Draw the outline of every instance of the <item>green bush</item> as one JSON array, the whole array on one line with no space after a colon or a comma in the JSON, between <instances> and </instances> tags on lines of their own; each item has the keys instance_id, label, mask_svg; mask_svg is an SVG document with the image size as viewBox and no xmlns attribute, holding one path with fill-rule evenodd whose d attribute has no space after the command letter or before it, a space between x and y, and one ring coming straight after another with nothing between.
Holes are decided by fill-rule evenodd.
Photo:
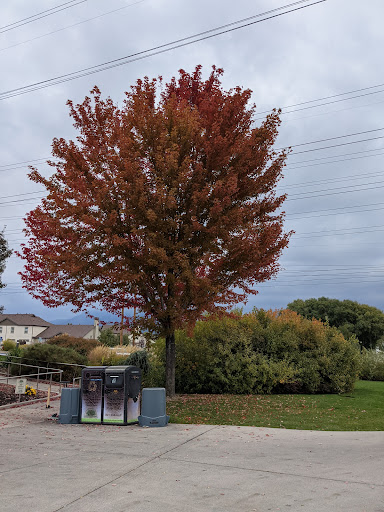
<instances>
[{"instance_id":1,"label":"green bush","mask_svg":"<svg viewBox=\"0 0 384 512\"><path fill-rule=\"evenodd\" d=\"M346 340L337 328L329 326L315 319L310 320L303 318L291 310L271 311L254 310L249 316L253 321L253 339L254 349L267 356L269 361L275 362L285 360L296 371L295 375L290 375L288 380L282 379L274 387L277 392L340 393L352 390L359 373L360 365L359 344L355 337Z\"/></svg>"},{"instance_id":2,"label":"green bush","mask_svg":"<svg viewBox=\"0 0 384 512\"><path fill-rule=\"evenodd\" d=\"M103 345L110 347L114 347L120 344L120 335L115 335L112 328L103 328L98 338L98 341ZM128 335L127 334L123 334L122 344L126 346L131 344L130 343L130 339Z\"/></svg>"},{"instance_id":3,"label":"green bush","mask_svg":"<svg viewBox=\"0 0 384 512\"><path fill-rule=\"evenodd\" d=\"M176 389L178 393L225 393L240 394L263 393L338 393L351 391L358 376L360 365L360 354L358 342L354 337L347 341L336 328L332 328L316 320L308 320L289 310L275 311L255 310L247 315L236 314L233 318L209 319L197 323L193 334L190 338L185 331L177 331L176 336ZM163 367L165 359L165 345L163 339L154 345L154 354Z\"/></svg>"},{"instance_id":4,"label":"green bush","mask_svg":"<svg viewBox=\"0 0 384 512\"><path fill-rule=\"evenodd\" d=\"M145 350L139 350L134 352L127 358L123 364L137 366L142 370L142 387L165 387L165 370L163 365L155 353L149 353Z\"/></svg>"},{"instance_id":5,"label":"green bush","mask_svg":"<svg viewBox=\"0 0 384 512\"><path fill-rule=\"evenodd\" d=\"M21 357L20 362L24 364L46 367L63 370L62 380L70 380L81 375L81 366L87 365L87 358L72 349L43 343L39 344L29 345L21 351ZM37 369L24 366L22 368L22 373L25 374L37 373ZM53 380L59 380L59 376L55 375ZM67 364L71 365L81 365L79 366L67 366ZM60 365L60 363L66 363L66 364Z\"/></svg>"},{"instance_id":6,"label":"green bush","mask_svg":"<svg viewBox=\"0 0 384 512\"><path fill-rule=\"evenodd\" d=\"M16 342L12 340L6 340L4 341L3 342L3 350L5 351L9 351L15 348L16 348Z\"/></svg>"},{"instance_id":7,"label":"green bush","mask_svg":"<svg viewBox=\"0 0 384 512\"><path fill-rule=\"evenodd\" d=\"M361 357L361 370L360 377L362 380L379 381L384 381L384 352L377 352L374 350L363 350Z\"/></svg>"},{"instance_id":8,"label":"green bush","mask_svg":"<svg viewBox=\"0 0 384 512\"><path fill-rule=\"evenodd\" d=\"M146 350L138 350L138 351L131 353L128 358L124 361L123 365L132 365L140 368L142 372L142 375L145 375L149 373L150 369L150 365L149 356Z\"/></svg>"},{"instance_id":9,"label":"green bush","mask_svg":"<svg viewBox=\"0 0 384 512\"><path fill-rule=\"evenodd\" d=\"M66 348L70 348L76 351L81 355L86 356L96 347L100 345L99 341L95 339L89 339L79 338L73 337L65 334L54 337L47 341L48 344Z\"/></svg>"}]
</instances>

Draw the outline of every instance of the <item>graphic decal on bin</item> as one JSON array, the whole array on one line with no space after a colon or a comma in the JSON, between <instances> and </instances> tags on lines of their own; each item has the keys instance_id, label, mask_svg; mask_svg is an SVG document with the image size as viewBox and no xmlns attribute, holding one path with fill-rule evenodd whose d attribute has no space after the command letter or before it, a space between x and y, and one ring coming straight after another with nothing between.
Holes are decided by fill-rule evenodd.
<instances>
[{"instance_id":1,"label":"graphic decal on bin","mask_svg":"<svg viewBox=\"0 0 384 512\"><path fill-rule=\"evenodd\" d=\"M100 424L102 421L104 387L104 379L106 366L95 366L82 369L81 402L81 423L96 423Z\"/></svg>"},{"instance_id":2,"label":"graphic decal on bin","mask_svg":"<svg viewBox=\"0 0 384 512\"><path fill-rule=\"evenodd\" d=\"M105 424L112 424L125 425L133 423L137 423L140 412L140 404L141 372L140 368L133 366L111 366L105 369L104 398L103 417L102 422Z\"/></svg>"}]
</instances>

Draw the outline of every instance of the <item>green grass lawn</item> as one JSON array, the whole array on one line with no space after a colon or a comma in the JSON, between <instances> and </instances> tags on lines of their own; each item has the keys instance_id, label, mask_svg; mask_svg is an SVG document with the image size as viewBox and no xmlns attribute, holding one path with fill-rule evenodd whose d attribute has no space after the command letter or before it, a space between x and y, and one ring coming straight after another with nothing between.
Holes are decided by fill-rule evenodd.
<instances>
[{"instance_id":1,"label":"green grass lawn","mask_svg":"<svg viewBox=\"0 0 384 512\"><path fill-rule=\"evenodd\" d=\"M283 395L180 395L167 401L167 412L170 416L170 421L174 423L217 424L312 430L357 431L367 431L384 430L384 382L358 381L353 392L341 395L298 395L291 394Z\"/></svg>"}]
</instances>

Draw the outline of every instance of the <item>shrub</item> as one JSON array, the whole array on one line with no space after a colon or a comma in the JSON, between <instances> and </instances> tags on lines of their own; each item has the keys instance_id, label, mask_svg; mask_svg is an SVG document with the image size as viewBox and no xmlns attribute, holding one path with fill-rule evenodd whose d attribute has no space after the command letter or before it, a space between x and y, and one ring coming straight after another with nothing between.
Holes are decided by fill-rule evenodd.
<instances>
[{"instance_id":1,"label":"shrub","mask_svg":"<svg viewBox=\"0 0 384 512\"><path fill-rule=\"evenodd\" d=\"M361 369L360 378L364 380L380 381L384 381L384 352L377 352L373 350L363 350L361 357Z\"/></svg>"},{"instance_id":2,"label":"shrub","mask_svg":"<svg viewBox=\"0 0 384 512\"><path fill-rule=\"evenodd\" d=\"M150 364L149 357L148 353L144 350L138 350L136 351L131 353L129 357L125 360L123 364L126 365L132 365L138 367L142 370L142 375L146 375L149 373L150 369Z\"/></svg>"},{"instance_id":3,"label":"shrub","mask_svg":"<svg viewBox=\"0 0 384 512\"><path fill-rule=\"evenodd\" d=\"M3 350L5 351L9 351L13 349L17 346L15 341L11 340L6 340L4 341L3 342Z\"/></svg>"},{"instance_id":4,"label":"shrub","mask_svg":"<svg viewBox=\"0 0 384 512\"><path fill-rule=\"evenodd\" d=\"M88 364L94 366L108 366L121 365L126 358L126 355L119 355L111 348L103 345L99 345L90 352L88 356Z\"/></svg>"},{"instance_id":5,"label":"shrub","mask_svg":"<svg viewBox=\"0 0 384 512\"><path fill-rule=\"evenodd\" d=\"M48 344L66 348L71 348L76 351L83 356L87 356L91 350L100 345L99 341L95 339L90 339L78 338L63 334L64 335L59 335L47 341Z\"/></svg>"},{"instance_id":6,"label":"shrub","mask_svg":"<svg viewBox=\"0 0 384 512\"><path fill-rule=\"evenodd\" d=\"M128 357L123 364L137 366L142 370L142 387L165 387L165 372L164 365L160 363L154 353L149 353L145 350L137 350Z\"/></svg>"},{"instance_id":7,"label":"shrub","mask_svg":"<svg viewBox=\"0 0 384 512\"><path fill-rule=\"evenodd\" d=\"M254 348L265 354L273 361L284 359L290 362L297 370L296 380L279 387L279 391L291 391L292 387L299 392L319 393L345 392L351 390L357 378L360 366L359 347L358 342L354 336L347 341L336 328L331 327L315 319L311 320L303 318L291 310L271 311L262 311L254 310L249 316L257 321L254 325L256 336L254 340ZM261 332L257 322L260 315L263 320L266 315L270 321Z\"/></svg>"},{"instance_id":8,"label":"shrub","mask_svg":"<svg viewBox=\"0 0 384 512\"><path fill-rule=\"evenodd\" d=\"M235 394L300 392L305 393L339 393L351 390L358 376L360 362L359 347L356 338L346 340L336 328L332 328L316 320L308 320L289 310L275 311L256 310L246 315L237 314L231 318L211 318L197 323L193 334L190 338L185 331L177 331L176 336L176 391L183 393L231 393ZM155 344L154 353L163 366L165 359L165 349L163 340Z\"/></svg>"},{"instance_id":9,"label":"shrub","mask_svg":"<svg viewBox=\"0 0 384 512\"><path fill-rule=\"evenodd\" d=\"M81 375L81 366L84 366L88 363L86 357L79 354L79 353L72 349L42 343L40 344L29 345L21 350L21 357L20 362L24 364L40 366L63 370L62 379L65 380L70 380ZM37 373L37 369L26 366L22 366L22 373L25 374ZM54 380L59 380L59 375L54 375ZM60 363L67 363L61 366ZM67 364L73 365L75 366L67 366Z\"/></svg>"}]
</instances>

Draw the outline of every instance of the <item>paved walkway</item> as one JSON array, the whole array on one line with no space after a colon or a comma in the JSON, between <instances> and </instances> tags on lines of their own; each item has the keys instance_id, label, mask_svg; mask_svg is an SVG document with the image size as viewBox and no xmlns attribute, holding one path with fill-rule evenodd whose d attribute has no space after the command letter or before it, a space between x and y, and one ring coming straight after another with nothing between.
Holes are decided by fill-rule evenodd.
<instances>
[{"instance_id":1,"label":"paved walkway","mask_svg":"<svg viewBox=\"0 0 384 512\"><path fill-rule=\"evenodd\" d=\"M0 512L23 510L30 512L158 512L217 512L267 512L271 511L338 512L384 512L384 467L383 460L384 432L321 432L227 426L189 425L170 425L164 428L153 428L77 425L60 425L48 419L60 409L58 400L50 410L39 404L0 411Z\"/></svg>"}]
</instances>

